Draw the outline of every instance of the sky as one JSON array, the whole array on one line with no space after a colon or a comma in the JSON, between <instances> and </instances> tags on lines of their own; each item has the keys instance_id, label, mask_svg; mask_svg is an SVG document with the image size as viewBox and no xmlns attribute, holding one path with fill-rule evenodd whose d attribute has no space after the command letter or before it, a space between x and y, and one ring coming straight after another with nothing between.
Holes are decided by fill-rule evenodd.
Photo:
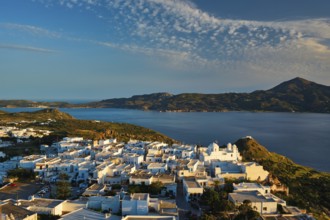
<instances>
[{"instance_id":1,"label":"sky","mask_svg":"<svg viewBox=\"0 0 330 220\"><path fill-rule=\"evenodd\" d=\"M282 82L296 77L300 77L330 86L330 0L132 0L0 0L0 99L61 100L98 100L159 92L167 92L175 94L188 92L209 93L240 92L251 92L255 90L268 89Z\"/></svg>"}]
</instances>

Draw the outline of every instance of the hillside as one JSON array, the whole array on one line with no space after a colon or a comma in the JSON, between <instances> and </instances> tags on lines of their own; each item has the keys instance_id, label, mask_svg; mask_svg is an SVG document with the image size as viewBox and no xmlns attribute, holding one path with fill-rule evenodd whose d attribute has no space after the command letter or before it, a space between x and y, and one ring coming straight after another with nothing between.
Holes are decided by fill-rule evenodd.
<instances>
[{"instance_id":1,"label":"hillside","mask_svg":"<svg viewBox=\"0 0 330 220\"><path fill-rule=\"evenodd\" d=\"M8 113L4 111L1 111L0 116L0 122L9 122L30 121L35 121L33 120L40 121L47 121L48 119L59 120L67 119L71 120L75 119L72 116L66 113L60 111L56 109L43 109L38 111L32 112L24 112L12 113Z\"/></svg>"},{"instance_id":2,"label":"hillside","mask_svg":"<svg viewBox=\"0 0 330 220\"><path fill-rule=\"evenodd\" d=\"M300 78L295 78L285 82L271 89L263 91L261 90L250 93L236 93L214 94L209 94L187 93L175 95L167 93L157 93L146 95L139 95L129 98L109 99L98 102L89 103L84 105L85 107L108 108L125 108L146 110L169 111L263 111L286 112L311 112L330 113L330 86L325 86Z\"/></svg>"},{"instance_id":3,"label":"hillside","mask_svg":"<svg viewBox=\"0 0 330 220\"><path fill-rule=\"evenodd\" d=\"M313 169L296 164L291 160L281 155L274 153L268 151L265 147L261 145L254 139L243 138L238 140L235 144L236 144L245 161L256 161L265 167L265 169L269 171L283 183L289 187L290 192L289 196L279 195L287 201L289 205L295 205L308 210L310 212L316 213L318 219L330 219L330 173L319 172Z\"/></svg>"},{"instance_id":4,"label":"hillside","mask_svg":"<svg viewBox=\"0 0 330 220\"><path fill-rule=\"evenodd\" d=\"M0 107L6 108L10 108L29 107L33 108L44 107L67 108L74 107L74 105L66 102L38 102L27 100L0 100Z\"/></svg>"},{"instance_id":5,"label":"hillside","mask_svg":"<svg viewBox=\"0 0 330 220\"><path fill-rule=\"evenodd\" d=\"M134 139L156 141L162 141L172 143L174 142L174 140L153 130L142 127L124 123L115 123L86 120L77 120L68 114L55 109L44 109L39 111L31 112L7 113L2 111L0 115L0 125L5 125L12 122L19 123L14 126L23 128L27 127L31 127L36 129L49 130L53 131L52 135L45 139L53 139L48 141L59 139L66 136L81 136L88 139L115 138L121 141L126 141L130 139Z\"/></svg>"}]
</instances>

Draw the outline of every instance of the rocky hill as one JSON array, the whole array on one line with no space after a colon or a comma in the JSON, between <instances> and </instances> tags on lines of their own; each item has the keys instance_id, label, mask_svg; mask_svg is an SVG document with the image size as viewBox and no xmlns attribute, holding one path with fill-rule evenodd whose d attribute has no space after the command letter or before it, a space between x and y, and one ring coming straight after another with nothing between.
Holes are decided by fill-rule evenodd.
<instances>
[{"instance_id":1,"label":"rocky hill","mask_svg":"<svg viewBox=\"0 0 330 220\"><path fill-rule=\"evenodd\" d=\"M330 113L330 86L321 85L298 77L280 84L272 89L255 91L251 93L234 93L212 94L187 93L175 95L167 93L159 93L144 95L132 96L131 98L109 99L98 102L88 103L84 107L109 108L125 108L146 110L169 111L264 111L287 112L311 112Z\"/></svg>"}]
</instances>

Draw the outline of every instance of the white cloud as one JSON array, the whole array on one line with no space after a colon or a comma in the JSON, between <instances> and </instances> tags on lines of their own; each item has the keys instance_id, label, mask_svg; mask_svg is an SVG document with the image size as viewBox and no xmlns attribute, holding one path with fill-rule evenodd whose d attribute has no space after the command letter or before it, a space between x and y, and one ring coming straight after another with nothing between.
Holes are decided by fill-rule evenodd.
<instances>
[{"instance_id":1,"label":"white cloud","mask_svg":"<svg viewBox=\"0 0 330 220\"><path fill-rule=\"evenodd\" d=\"M16 30L28 33L35 36L39 36L53 38L60 38L61 36L61 34L39 27L31 25L20 24L10 23L0 23L0 28L15 30Z\"/></svg>"},{"instance_id":2,"label":"white cloud","mask_svg":"<svg viewBox=\"0 0 330 220\"><path fill-rule=\"evenodd\" d=\"M0 49L11 49L25 51L31 52L46 53L53 53L57 52L57 51L44 48L30 46L24 45L20 45L4 44L0 44Z\"/></svg>"},{"instance_id":3,"label":"white cloud","mask_svg":"<svg viewBox=\"0 0 330 220\"><path fill-rule=\"evenodd\" d=\"M308 38L307 38L299 41L300 45L305 46L308 48L309 48L320 54L326 54L330 55L330 49L327 45L321 44L322 43L318 42L318 39Z\"/></svg>"},{"instance_id":4,"label":"white cloud","mask_svg":"<svg viewBox=\"0 0 330 220\"><path fill-rule=\"evenodd\" d=\"M230 65L237 65L243 67L239 71L244 71L244 67L260 72L268 72L272 74L276 72L291 72L290 74L312 73L321 67L321 71L329 70L329 47L322 42L330 39L330 19L312 19L304 20L264 22L258 21L224 19L213 16L199 9L188 0L109 0L105 1L87 0L38 0L49 6L59 4L68 7L67 2L72 7L93 7L100 10L95 10L95 17L108 22L106 28L112 32L110 39L98 44L118 49L132 53L140 53L147 56L165 57L165 62L172 60L189 68L201 67L215 70L220 68L230 70Z\"/></svg>"}]
</instances>

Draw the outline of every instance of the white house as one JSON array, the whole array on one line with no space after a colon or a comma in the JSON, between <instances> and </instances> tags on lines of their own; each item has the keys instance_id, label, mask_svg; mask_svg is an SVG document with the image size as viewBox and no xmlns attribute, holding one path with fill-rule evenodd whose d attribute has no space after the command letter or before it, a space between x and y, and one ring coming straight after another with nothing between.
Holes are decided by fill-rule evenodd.
<instances>
[{"instance_id":1,"label":"white house","mask_svg":"<svg viewBox=\"0 0 330 220\"><path fill-rule=\"evenodd\" d=\"M263 181L267 179L270 173L262 168L264 167L254 162L248 162L242 164L242 173L243 171L246 175L246 179L252 181Z\"/></svg>"},{"instance_id":2,"label":"white house","mask_svg":"<svg viewBox=\"0 0 330 220\"><path fill-rule=\"evenodd\" d=\"M253 191L257 191L263 195L271 194L270 193L270 187L268 186L264 186L260 184L256 183L248 183L242 182L237 184L233 183L234 192L240 192Z\"/></svg>"},{"instance_id":3,"label":"white house","mask_svg":"<svg viewBox=\"0 0 330 220\"><path fill-rule=\"evenodd\" d=\"M128 175L134 172L136 169L135 165L121 164L115 165L117 164L112 164L107 167L106 175L105 173L104 183L111 184L121 184L123 180L124 181L125 181L129 179Z\"/></svg>"},{"instance_id":4,"label":"white house","mask_svg":"<svg viewBox=\"0 0 330 220\"><path fill-rule=\"evenodd\" d=\"M149 201L149 194L147 193L134 193L136 194L128 195L124 196L123 200L122 201L122 215L147 215L149 211L148 209Z\"/></svg>"},{"instance_id":5,"label":"white house","mask_svg":"<svg viewBox=\"0 0 330 220\"><path fill-rule=\"evenodd\" d=\"M107 188L106 185L102 184L95 184L97 183L94 184L87 188L83 194L82 195L87 197L91 196L95 196L104 195Z\"/></svg>"},{"instance_id":6,"label":"white house","mask_svg":"<svg viewBox=\"0 0 330 220\"><path fill-rule=\"evenodd\" d=\"M31 200L18 200L18 204L19 206L27 209L28 210L35 212L39 214L45 214L58 215L62 215L63 203L65 202L62 200L49 199L39 198L33 198L33 196Z\"/></svg>"},{"instance_id":7,"label":"white house","mask_svg":"<svg viewBox=\"0 0 330 220\"><path fill-rule=\"evenodd\" d=\"M45 158L46 160L46 156L42 155L30 155L25 157L21 160L20 161L19 166L20 164L20 167L27 169L34 169L36 168L36 164L39 162L44 160Z\"/></svg>"},{"instance_id":8,"label":"white house","mask_svg":"<svg viewBox=\"0 0 330 220\"><path fill-rule=\"evenodd\" d=\"M176 165L177 172L177 176L179 180L182 180L183 177L187 177L204 176L206 175L205 168L203 164L203 163L196 159L191 159L193 160L178 160L176 161L177 167Z\"/></svg>"},{"instance_id":9,"label":"white house","mask_svg":"<svg viewBox=\"0 0 330 220\"><path fill-rule=\"evenodd\" d=\"M120 196L118 195L114 196L110 196L106 197L100 196L96 196L88 197L87 208L95 210L109 211L111 213L118 213L120 209Z\"/></svg>"},{"instance_id":10,"label":"white house","mask_svg":"<svg viewBox=\"0 0 330 220\"><path fill-rule=\"evenodd\" d=\"M167 164L165 163L150 163L147 167L148 171L152 173L152 174L161 173L165 173L167 170Z\"/></svg>"},{"instance_id":11,"label":"white house","mask_svg":"<svg viewBox=\"0 0 330 220\"><path fill-rule=\"evenodd\" d=\"M211 173L211 177L212 176L223 178L234 179L239 179L243 180L246 179L246 175L242 170L241 165L236 162L230 161L222 161L218 159L216 160L211 160L210 169Z\"/></svg>"},{"instance_id":12,"label":"white house","mask_svg":"<svg viewBox=\"0 0 330 220\"><path fill-rule=\"evenodd\" d=\"M153 175L149 172L144 170L139 170L130 175L129 180L129 184L142 185L142 184L146 185L150 185L151 184L153 179Z\"/></svg>"},{"instance_id":13,"label":"white house","mask_svg":"<svg viewBox=\"0 0 330 220\"><path fill-rule=\"evenodd\" d=\"M158 154L148 153L146 156L146 160L144 161L151 163L162 162L162 154Z\"/></svg>"},{"instance_id":14,"label":"white house","mask_svg":"<svg viewBox=\"0 0 330 220\"><path fill-rule=\"evenodd\" d=\"M83 137L65 137L64 136L63 141L68 142L79 142L83 141Z\"/></svg>"},{"instance_id":15,"label":"white house","mask_svg":"<svg viewBox=\"0 0 330 220\"><path fill-rule=\"evenodd\" d=\"M253 209L261 214L273 214L277 212L277 201L276 201L271 197L270 197L263 195L258 191L242 191L244 192L229 193L228 198L229 201L231 201L237 206L241 205L245 201L249 201L251 202L251 206Z\"/></svg>"},{"instance_id":16,"label":"white house","mask_svg":"<svg viewBox=\"0 0 330 220\"><path fill-rule=\"evenodd\" d=\"M184 196L186 200L186 201L190 201L193 198L199 198L203 193L203 187L196 181L194 177L186 177L184 178L183 179L183 188Z\"/></svg>"},{"instance_id":17,"label":"white house","mask_svg":"<svg viewBox=\"0 0 330 220\"><path fill-rule=\"evenodd\" d=\"M270 199L270 198L274 200L279 204L283 206L286 206L286 201L272 194L271 193L271 188L270 186L266 186L256 183L249 183L241 182L243 183L233 184L234 190L233 192L235 193L244 192L251 192L256 191L260 194L264 196L268 199Z\"/></svg>"},{"instance_id":18,"label":"white house","mask_svg":"<svg viewBox=\"0 0 330 220\"><path fill-rule=\"evenodd\" d=\"M194 158L195 155L193 150L183 150L182 153L181 157L184 159L190 158Z\"/></svg>"},{"instance_id":19,"label":"white house","mask_svg":"<svg viewBox=\"0 0 330 220\"><path fill-rule=\"evenodd\" d=\"M124 153L126 154L122 154L124 155L122 156L125 163L135 165L140 165L144 160L143 155L141 155L133 153Z\"/></svg>"}]
</instances>

